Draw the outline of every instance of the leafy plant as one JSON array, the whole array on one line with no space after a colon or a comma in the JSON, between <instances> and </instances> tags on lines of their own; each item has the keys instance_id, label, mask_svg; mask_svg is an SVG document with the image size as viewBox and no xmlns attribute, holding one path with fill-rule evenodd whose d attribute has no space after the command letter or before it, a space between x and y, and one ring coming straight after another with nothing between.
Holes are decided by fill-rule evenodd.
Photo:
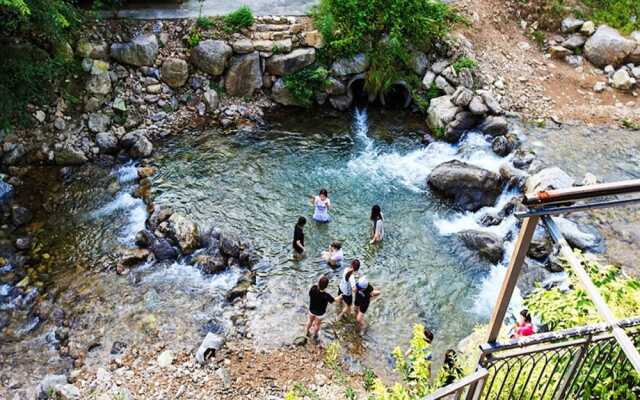
<instances>
[{"instance_id":1,"label":"leafy plant","mask_svg":"<svg viewBox=\"0 0 640 400\"><path fill-rule=\"evenodd\" d=\"M583 3L588 7L586 13L588 17L594 20L594 22L601 24L606 24L619 29L626 34L640 29L640 3L636 0L583 0Z\"/></svg>"},{"instance_id":2,"label":"leafy plant","mask_svg":"<svg viewBox=\"0 0 640 400\"><path fill-rule=\"evenodd\" d=\"M356 393L353 388L349 387L348 386L345 390L345 398L348 400L356 400L357 396Z\"/></svg>"},{"instance_id":3,"label":"leafy plant","mask_svg":"<svg viewBox=\"0 0 640 400\"><path fill-rule=\"evenodd\" d=\"M633 130L640 130L640 122L635 121L629 118L625 118L621 120L621 125L625 128Z\"/></svg>"},{"instance_id":4,"label":"leafy plant","mask_svg":"<svg viewBox=\"0 0 640 400\"><path fill-rule=\"evenodd\" d=\"M536 30L531 33L531 37L534 42L536 43L539 48L539 49L543 49L545 45L545 42L546 38L544 32L537 30Z\"/></svg>"},{"instance_id":5,"label":"leafy plant","mask_svg":"<svg viewBox=\"0 0 640 400\"><path fill-rule=\"evenodd\" d=\"M278 45L279 44L274 44L271 50L272 54L280 54L285 52L285 48Z\"/></svg>"},{"instance_id":6,"label":"leafy plant","mask_svg":"<svg viewBox=\"0 0 640 400\"><path fill-rule=\"evenodd\" d=\"M196 24L198 28L203 29L211 29L214 25L214 23L210 18L202 16L199 16L196 20Z\"/></svg>"},{"instance_id":7,"label":"leafy plant","mask_svg":"<svg viewBox=\"0 0 640 400\"><path fill-rule=\"evenodd\" d=\"M250 27L254 22L254 17L251 10L248 6L241 6L241 7L225 16L224 19L224 24L228 31L232 32L236 32L244 28Z\"/></svg>"},{"instance_id":8,"label":"leafy plant","mask_svg":"<svg viewBox=\"0 0 640 400\"><path fill-rule=\"evenodd\" d=\"M187 35L186 42L187 46L191 48L195 47L201 42L202 38L201 33L197 30L192 30L188 36Z\"/></svg>"},{"instance_id":9,"label":"leafy plant","mask_svg":"<svg viewBox=\"0 0 640 400\"><path fill-rule=\"evenodd\" d=\"M411 59L413 49L424 51L431 51L434 45L446 36L454 22L459 21L460 17L447 5L437 0L322 0L312 11L315 26L322 35L327 55L332 58L349 57L361 52L367 54L370 65L365 84L368 91L373 94L386 90L396 80L409 80L414 73L409 63Z\"/></svg>"},{"instance_id":10,"label":"leafy plant","mask_svg":"<svg viewBox=\"0 0 640 400\"><path fill-rule=\"evenodd\" d=\"M365 368L363 376L363 385L364 389L368 392L372 391L374 387L375 380L377 377L373 370L369 369L370 368Z\"/></svg>"},{"instance_id":11,"label":"leafy plant","mask_svg":"<svg viewBox=\"0 0 640 400\"><path fill-rule=\"evenodd\" d=\"M337 341L332 341L325 350L324 359L324 364L331 369L335 369L339 367L339 362L341 350L341 344Z\"/></svg>"},{"instance_id":12,"label":"leafy plant","mask_svg":"<svg viewBox=\"0 0 640 400\"><path fill-rule=\"evenodd\" d=\"M477 61L473 59L466 57L461 57L455 62L454 62L452 66L455 71L458 72L462 71L464 69L469 69L474 70L477 66Z\"/></svg>"},{"instance_id":13,"label":"leafy plant","mask_svg":"<svg viewBox=\"0 0 640 400\"><path fill-rule=\"evenodd\" d=\"M313 65L284 77L284 82L285 86L300 105L307 107L312 106L314 97L316 91L324 89L328 83L328 78L329 74L326 68L321 66Z\"/></svg>"}]
</instances>

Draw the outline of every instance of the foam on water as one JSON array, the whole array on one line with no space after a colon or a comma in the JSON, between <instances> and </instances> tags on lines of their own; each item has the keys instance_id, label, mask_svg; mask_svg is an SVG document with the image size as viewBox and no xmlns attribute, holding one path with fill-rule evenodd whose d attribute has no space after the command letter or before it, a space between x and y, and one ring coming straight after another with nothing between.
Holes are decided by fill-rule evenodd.
<instances>
[{"instance_id":1,"label":"foam on water","mask_svg":"<svg viewBox=\"0 0 640 400\"><path fill-rule=\"evenodd\" d=\"M225 292L231 289L235 286L242 275L238 268L229 268L222 272L213 276L204 275L200 270L193 266L185 264L181 262L176 262L165 268L160 268L144 277L141 282L155 286L168 284L173 287L185 289L204 294L212 294Z\"/></svg>"},{"instance_id":2,"label":"foam on water","mask_svg":"<svg viewBox=\"0 0 640 400\"><path fill-rule=\"evenodd\" d=\"M110 173L111 175L116 177L120 184L129 183L135 181L138 177L137 166L134 161L130 161Z\"/></svg>"},{"instance_id":3,"label":"foam on water","mask_svg":"<svg viewBox=\"0 0 640 400\"><path fill-rule=\"evenodd\" d=\"M379 154L374 147L371 139L366 136L366 131L361 128L367 126L358 120L364 117L356 111L354 125L358 139L364 135L367 139L365 150L347 164L350 173L357 174L376 175L400 182L412 191L424 191L426 179L435 167L447 161L456 160L462 161L497 173L501 165L510 159L497 156L491 149L491 145L480 133L468 133L462 140L458 146L442 142L434 142L426 147L403 154L395 152Z\"/></svg>"}]
</instances>

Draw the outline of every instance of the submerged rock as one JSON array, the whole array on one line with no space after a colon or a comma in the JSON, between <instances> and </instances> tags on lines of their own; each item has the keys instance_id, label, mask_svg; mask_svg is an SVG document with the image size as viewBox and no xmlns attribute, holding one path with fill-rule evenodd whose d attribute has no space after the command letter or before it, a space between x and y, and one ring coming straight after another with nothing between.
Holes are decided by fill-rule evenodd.
<instances>
[{"instance_id":1,"label":"submerged rock","mask_svg":"<svg viewBox=\"0 0 640 400\"><path fill-rule=\"evenodd\" d=\"M459 233L458 235L466 246L470 249L478 251L480 255L495 264L501 261L504 253L502 245L503 245L503 241L496 235L488 232L476 230L466 230Z\"/></svg>"},{"instance_id":2,"label":"submerged rock","mask_svg":"<svg viewBox=\"0 0 640 400\"><path fill-rule=\"evenodd\" d=\"M490 206L494 204L501 190L501 183L500 176L490 171L455 160L438 165L431 173L428 178L428 185L435 189L447 197L453 199L455 206L464 210L475 211L485 206Z\"/></svg>"}]
</instances>

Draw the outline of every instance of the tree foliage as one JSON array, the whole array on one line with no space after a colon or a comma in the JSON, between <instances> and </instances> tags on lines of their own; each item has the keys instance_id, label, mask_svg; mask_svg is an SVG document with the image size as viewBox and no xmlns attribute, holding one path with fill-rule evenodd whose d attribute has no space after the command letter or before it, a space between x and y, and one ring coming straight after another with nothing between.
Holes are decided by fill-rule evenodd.
<instances>
[{"instance_id":1,"label":"tree foliage","mask_svg":"<svg viewBox=\"0 0 640 400\"><path fill-rule=\"evenodd\" d=\"M321 0L319 5L312 11L315 25L323 37L326 51L330 57L348 57L360 52L366 52L370 61L370 69L366 79L367 90L374 93L386 90L395 80L416 81L409 63L413 50L427 51L433 48L434 44L444 38L450 30L453 23L460 19L448 5L436 0Z\"/></svg>"}]
</instances>

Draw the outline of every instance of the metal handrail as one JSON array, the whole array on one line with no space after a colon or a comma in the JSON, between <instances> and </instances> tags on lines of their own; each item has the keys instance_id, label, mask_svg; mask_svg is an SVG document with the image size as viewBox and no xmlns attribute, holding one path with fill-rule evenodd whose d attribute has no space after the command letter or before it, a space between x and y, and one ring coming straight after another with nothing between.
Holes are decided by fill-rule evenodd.
<instances>
[{"instance_id":1,"label":"metal handrail","mask_svg":"<svg viewBox=\"0 0 640 400\"><path fill-rule=\"evenodd\" d=\"M461 395L466 388L478 383L484 380L488 374L488 371L484 368L480 367L476 372L446 386L439 389L433 393L424 398L423 400L437 400L455 394Z\"/></svg>"},{"instance_id":2,"label":"metal handrail","mask_svg":"<svg viewBox=\"0 0 640 400\"><path fill-rule=\"evenodd\" d=\"M640 179L617 182L589 185L579 187L575 187L537 192L524 195L523 204L530 207L536 207L540 205L556 203L564 203L573 201L599 197L640 192Z\"/></svg>"}]
</instances>

